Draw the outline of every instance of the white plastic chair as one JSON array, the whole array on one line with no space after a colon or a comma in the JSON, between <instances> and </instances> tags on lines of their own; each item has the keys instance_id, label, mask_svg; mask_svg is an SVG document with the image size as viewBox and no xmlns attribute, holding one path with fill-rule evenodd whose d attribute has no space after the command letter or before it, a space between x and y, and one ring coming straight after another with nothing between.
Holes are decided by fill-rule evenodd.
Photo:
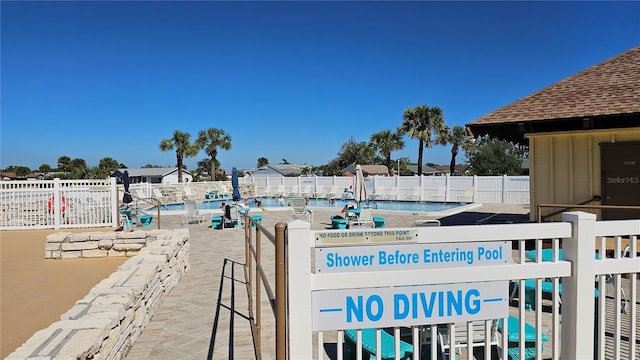
<instances>
[{"instance_id":1,"label":"white plastic chair","mask_svg":"<svg viewBox=\"0 0 640 360\"><path fill-rule=\"evenodd\" d=\"M206 215L201 213L197 206L197 202L193 199L184 199L184 202L186 210L183 216L182 224L187 224L191 223L195 221L199 223L204 222Z\"/></svg>"}]
</instances>

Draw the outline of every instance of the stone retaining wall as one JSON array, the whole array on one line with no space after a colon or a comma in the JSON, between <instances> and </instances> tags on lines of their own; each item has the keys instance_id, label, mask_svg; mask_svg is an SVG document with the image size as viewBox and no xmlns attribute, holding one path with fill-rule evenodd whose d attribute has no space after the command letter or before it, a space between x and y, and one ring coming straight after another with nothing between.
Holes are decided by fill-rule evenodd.
<instances>
[{"instance_id":1,"label":"stone retaining wall","mask_svg":"<svg viewBox=\"0 0 640 360\"><path fill-rule=\"evenodd\" d=\"M157 239L158 235L162 233L161 229L152 231L139 231L79 233L67 233L61 232L49 235L45 247L45 259L95 258L113 256L133 256L139 253L141 249Z\"/></svg>"},{"instance_id":2,"label":"stone retaining wall","mask_svg":"<svg viewBox=\"0 0 640 360\"><path fill-rule=\"evenodd\" d=\"M164 299L189 268L189 229L140 231L118 233L109 232L76 234L53 234L47 240L47 246L58 247L54 250L47 250L48 256L56 258L110 256L124 256L137 254L120 266L115 272L92 288L87 295L61 316L61 320L36 333L5 359L119 359L124 358Z\"/></svg>"}]
</instances>

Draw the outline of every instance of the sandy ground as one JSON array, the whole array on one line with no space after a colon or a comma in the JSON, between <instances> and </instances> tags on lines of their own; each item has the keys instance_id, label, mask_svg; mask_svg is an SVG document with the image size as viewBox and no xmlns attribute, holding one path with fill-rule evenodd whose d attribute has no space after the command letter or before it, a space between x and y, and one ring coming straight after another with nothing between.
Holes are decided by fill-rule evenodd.
<instances>
[{"instance_id":1,"label":"sandy ground","mask_svg":"<svg viewBox=\"0 0 640 360\"><path fill-rule=\"evenodd\" d=\"M119 265L125 262L127 258L44 260L44 250L47 235L62 230L49 230L23 231L0 231L0 358L4 358L32 336L35 331L45 328L54 322L78 300L84 297L93 286L116 270ZM112 231L110 228L63 230L69 232Z\"/></svg>"}]
</instances>

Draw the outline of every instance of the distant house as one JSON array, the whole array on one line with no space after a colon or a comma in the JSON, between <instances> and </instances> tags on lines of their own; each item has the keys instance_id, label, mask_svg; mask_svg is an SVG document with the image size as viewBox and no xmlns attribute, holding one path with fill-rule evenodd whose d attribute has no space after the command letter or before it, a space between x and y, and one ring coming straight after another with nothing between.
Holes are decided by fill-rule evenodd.
<instances>
[{"instance_id":1,"label":"distant house","mask_svg":"<svg viewBox=\"0 0 640 360\"><path fill-rule=\"evenodd\" d=\"M425 165L422 166L422 174L425 175L429 176L440 175L444 175L449 172L448 171L444 172L440 169L429 166L425 164ZM419 175L418 172L418 167L417 165L409 164L410 165L406 165L406 169L412 173L414 175Z\"/></svg>"},{"instance_id":2,"label":"distant house","mask_svg":"<svg viewBox=\"0 0 640 360\"><path fill-rule=\"evenodd\" d=\"M468 170L469 166L467 165L455 165L454 170L454 176L464 176ZM450 174L450 166L448 165L436 165L435 168L439 170L444 174Z\"/></svg>"},{"instance_id":3,"label":"distant house","mask_svg":"<svg viewBox=\"0 0 640 360\"><path fill-rule=\"evenodd\" d=\"M361 165L363 172L363 176L389 176L389 171L386 165ZM356 171L355 167L352 166L345 168L342 172L344 176L355 176Z\"/></svg>"},{"instance_id":4,"label":"distant house","mask_svg":"<svg viewBox=\"0 0 640 360\"><path fill-rule=\"evenodd\" d=\"M118 169L111 174L112 177L122 178L124 171L127 170L129 174L130 182L133 183L162 183L167 184L178 183L178 167L172 168L149 168L127 169ZM183 169L182 172L182 178L183 182L193 182L193 177L191 173Z\"/></svg>"},{"instance_id":5,"label":"distant house","mask_svg":"<svg viewBox=\"0 0 640 360\"><path fill-rule=\"evenodd\" d=\"M284 164L267 164L255 170L251 175L255 177L266 176L297 176L301 175L303 169L310 166L306 165Z\"/></svg>"},{"instance_id":6,"label":"distant house","mask_svg":"<svg viewBox=\"0 0 640 360\"><path fill-rule=\"evenodd\" d=\"M536 219L537 204L575 204L587 202L606 205L640 205L640 45L513 102L466 124L468 133L474 136L488 136L528 145L529 155L531 219ZM620 209L594 211L602 219L640 218L640 212ZM544 208L541 215L547 215L558 209Z\"/></svg>"},{"instance_id":7,"label":"distant house","mask_svg":"<svg viewBox=\"0 0 640 360\"><path fill-rule=\"evenodd\" d=\"M24 176L19 176L14 172L0 172L0 178L2 181L21 180L30 180L28 181L43 180L44 178L44 174L40 173L34 173L28 174Z\"/></svg>"}]
</instances>

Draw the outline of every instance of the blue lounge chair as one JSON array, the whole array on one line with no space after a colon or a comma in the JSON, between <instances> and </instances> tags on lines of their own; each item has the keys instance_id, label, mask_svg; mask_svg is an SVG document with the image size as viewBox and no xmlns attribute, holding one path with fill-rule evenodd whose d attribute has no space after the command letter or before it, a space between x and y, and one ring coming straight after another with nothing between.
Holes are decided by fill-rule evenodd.
<instances>
[{"instance_id":1,"label":"blue lounge chair","mask_svg":"<svg viewBox=\"0 0 640 360\"><path fill-rule=\"evenodd\" d=\"M369 354L369 360L376 360L376 329L372 328L362 329L362 337L363 359L366 359L366 354ZM381 359L395 359L394 344L394 337L383 330L381 333L381 351L380 353ZM345 359L355 359L356 351L355 347L357 342L357 331L353 329L344 330L346 343ZM413 352L413 345L400 340L399 359L411 359Z\"/></svg>"},{"instance_id":2,"label":"blue lounge chair","mask_svg":"<svg viewBox=\"0 0 640 360\"><path fill-rule=\"evenodd\" d=\"M535 309L535 299L536 281L533 279L526 279L525 282L525 304L528 309ZM541 281L541 289L542 293L551 296L553 295L553 283L550 281ZM514 296L520 283L521 282L515 280L513 289L511 295L511 299ZM562 285L563 284L559 283L558 288L558 293L561 297L562 293ZM597 288L594 288L594 297L597 298L599 297L599 292ZM561 303L561 298L559 299L560 303Z\"/></svg>"},{"instance_id":3,"label":"blue lounge chair","mask_svg":"<svg viewBox=\"0 0 640 360\"><path fill-rule=\"evenodd\" d=\"M519 319L513 316L508 316L508 341L509 345L508 352L509 358L513 360L519 360L520 350L519 346L520 336ZM525 343L524 360L535 359L536 355L536 351L535 344L537 331L535 327L525 321L525 330L524 339ZM502 319L499 319L497 327L498 331L504 334L503 332ZM549 340L547 336L543 333L542 336L542 342L548 342ZM540 344L542 350L544 345Z\"/></svg>"}]
</instances>

